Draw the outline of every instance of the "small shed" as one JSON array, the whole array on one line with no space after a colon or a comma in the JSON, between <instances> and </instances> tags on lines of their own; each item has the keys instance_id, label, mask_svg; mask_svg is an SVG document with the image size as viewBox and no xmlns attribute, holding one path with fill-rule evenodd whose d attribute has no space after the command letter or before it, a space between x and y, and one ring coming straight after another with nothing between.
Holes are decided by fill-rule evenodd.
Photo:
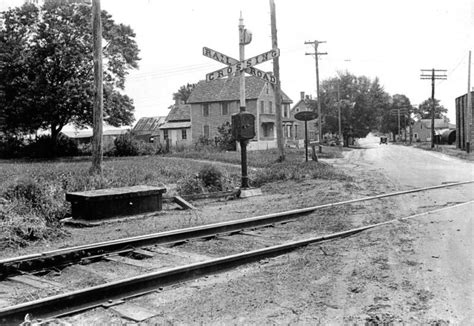
<instances>
[{"instance_id":1,"label":"small shed","mask_svg":"<svg viewBox=\"0 0 474 326\"><path fill-rule=\"evenodd\" d=\"M165 121L167 117L161 116L155 117L144 117L140 118L131 131L133 138L147 142L160 142L160 133L159 128Z\"/></svg>"},{"instance_id":2,"label":"small shed","mask_svg":"<svg viewBox=\"0 0 474 326\"><path fill-rule=\"evenodd\" d=\"M165 122L159 127L160 133L162 136L162 141L168 145L166 146L188 146L192 144L191 121L190 113L191 107L189 104L178 103L170 107L170 111L167 117Z\"/></svg>"}]
</instances>

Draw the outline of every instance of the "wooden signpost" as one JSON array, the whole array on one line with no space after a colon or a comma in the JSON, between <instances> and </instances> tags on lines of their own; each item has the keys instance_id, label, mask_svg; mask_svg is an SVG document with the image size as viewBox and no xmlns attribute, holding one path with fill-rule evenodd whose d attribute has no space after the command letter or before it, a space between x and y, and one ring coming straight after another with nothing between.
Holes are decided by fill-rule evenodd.
<instances>
[{"instance_id":1,"label":"wooden signpost","mask_svg":"<svg viewBox=\"0 0 474 326\"><path fill-rule=\"evenodd\" d=\"M238 60L207 47L203 47L203 55L227 65L226 67L210 73L206 74L206 81L210 82L217 79L229 76L240 75L240 112L232 116L232 123L233 135L236 135L241 147L241 159L242 175L241 188L245 189L249 187L247 172L247 159L246 148L248 140L253 138L255 134L254 116L246 112L245 85L245 72L269 83L277 84L277 79L273 74L262 71L253 66L273 59L280 56L280 50L276 48L245 60L244 47L251 42L252 35L244 28L242 14L239 20L239 60ZM247 130L236 130L236 128L244 128ZM249 128L254 129L249 133Z\"/></svg>"}]
</instances>

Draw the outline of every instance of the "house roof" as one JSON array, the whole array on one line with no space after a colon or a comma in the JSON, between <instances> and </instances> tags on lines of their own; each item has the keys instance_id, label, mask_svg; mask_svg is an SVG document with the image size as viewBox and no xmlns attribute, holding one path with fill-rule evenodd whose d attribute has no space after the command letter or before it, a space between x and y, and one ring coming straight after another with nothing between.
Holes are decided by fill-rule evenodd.
<instances>
[{"instance_id":1,"label":"house roof","mask_svg":"<svg viewBox=\"0 0 474 326\"><path fill-rule=\"evenodd\" d=\"M193 91L187 101L187 103L203 103L210 102L231 101L240 100L240 78L236 77L229 77L231 78L219 79L211 81L201 81L197 83ZM245 79L245 83L246 99L258 99L258 98L267 82L259 78L252 76L247 76ZM282 91L282 96L283 102L290 103L293 101Z\"/></svg>"},{"instance_id":2,"label":"house roof","mask_svg":"<svg viewBox=\"0 0 474 326\"><path fill-rule=\"evenodd\" d=\"M434 128L437 129L442 129L449 128L449 122L448 122L443 119L434 119ZM422 119L420 120L424 127L428 129L431 129L431 119Z\"/></svg>"},{"instance_id":3,"label":"house roof","mask_svg":"<svg viewBox=\"0 0 474 326\"><path fill-rule=\"evenodd\" d=\"M157 116L159 117L146 117L140 118L133 128L132 131L153 131L157 130L160 125L164 123L166 118L162 116Z\"/></svg>"},{"instance_id":4,"label":"house roof","mask_svg":"<svg viewBox=\"0 0 474 326\"><path fill-rule=\"evenodd\" d=\"M301 99L293 106L294 107L290 110L293 111L297 108L303 109L304 110L311 110L311 103L316 103L317 101L313 99Z\"/></svg>"},{"instance_id":5,"label":"house roof","mask_svg":"<svg viewBox=\"0 0 474 326\"><path fill-rule=\"evenodd\" d=\"M191 126L191 122L189 121L180 121L178 122L167 122L160 126L159 129L177 129L190 128Z\"/></svg>"},{"instance_id":6,"label":"house roof","mask_svg":"<svg viewBox=\"0 0 474 326\"><path fill-rule=\"evenodd\" d=\"M93 130L87 129L83 130L67 131L61 132L70 138L76 138L74 139L83 138L89 138L93 136ZM103 130L102 135L105 136L116 136L120 135L125 134L130 130L126 129L112 129L110 130Z\"/></svg>"},{"instance_id":7,"label":"house roof","mask_svg":"<svg viewBox=\"0 0 474 326\"><path fill-rule=\"evenodd\" d=\"M166 118L166 122L181 121L189 121L190 119L190 114L191 106L187 104L177 104L179 105L174 105L169 108L171 109Z\"/></svg>"}]
</instances>

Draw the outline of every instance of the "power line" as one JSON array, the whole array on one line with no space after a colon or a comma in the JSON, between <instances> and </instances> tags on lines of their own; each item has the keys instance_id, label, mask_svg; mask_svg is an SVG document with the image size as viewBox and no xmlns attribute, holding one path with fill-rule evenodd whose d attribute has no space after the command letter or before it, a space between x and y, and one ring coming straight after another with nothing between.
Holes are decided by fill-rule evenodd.
<instances>
[{"instance_id":1,"label":"power line","mask_svg":"<svg viewBox=\"0 0 474 326\"><path fill-rule=\"evenodd\" d=\"M434 128L435 124L434 125L435 113L435 80L447 80L447 70L443 69L437 69L431 68L433 69L421 69L420 79L425 80L431 79L432 83L432 94L431 98L432 102L431 113L431 148L434 148L434 144L435 132Z\"/></svg>"},{"instance_id":2,"label":"power line","mask_svg":"<svg viewBox=\"0 0 474 326\"><path fill-rule=\"evenodd\" d=\"M326 43L326 41L320 41L314 40L316 41L306 41L305 44L312 44L314 48L314 52L312 53L306 53L306 55L314 55L315 59L316 69L316 89L317 97L318 119L318 131L319 151L321 154L322 150L321 144L322 140L322 130L321 107L320 99L319 84L319 72L318 59L319 55L327 55L327 52L321 53L323 52L318 52L318 48L319 44L324 43Z\"/></svg>"}]
</instances>

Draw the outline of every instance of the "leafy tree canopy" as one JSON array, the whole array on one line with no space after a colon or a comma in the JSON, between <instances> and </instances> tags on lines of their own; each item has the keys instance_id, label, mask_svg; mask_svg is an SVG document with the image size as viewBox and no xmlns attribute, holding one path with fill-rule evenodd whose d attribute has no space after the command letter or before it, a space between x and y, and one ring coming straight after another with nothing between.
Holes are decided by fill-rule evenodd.
<instances>
[{"instance_id":1,"label":"leafy tree canopy","mask_svg":"<svg viewBox=\"0 0 474 326\"><path fill-rule=\"evenodd\" d=\"M390 104L390 97L384 90L377 78L372 80L365 76L356 76L348 72L339 72L338 76L323 81L321 87L321 102L322 112L325 122L323 132L338 133L338 113L339 107L341 112L342 132L347 142L347 137L352 137L361 138L366 136L370 131L379 127L381 122L380 118L382 114Z\"/></svg>"},{"instance_id":2,"label":"leafy tree canopy","mask_svg":"<svg viewBox=\"0 0 474 326\"><path fill-rule=\"evenodd\" d=\"M41 8L28 4L0 13L0 17L3 23L0 27L0 101L0 128L7 133L31 132L40 128L50 129L54 141L65 124L72 123L79 128L92 125L93 97L93 52L91 14L91 6L76 0L48 0ZM104 73L104 105L105 121L114 126L127 125L132 124L134 107L132 99L123 94L125 79L130 69L138 68L139 50L135 41L135 34L129 26L115 23L110 14L103 10L101 14L105 46L103 51Z\"/></svg>"},{"instance_id":3,"label":"leafy tree canopy","mask_svg":"<svg viewBox=\"0 0 474 326\"><path fill-rule=\"evenodd\" d=\"M402 94L395 94L390 100L390 104L387 108L383 113L382 117L381 126L379 130L385 133L389 133L398 134L399 132L399 118L398 113L400 113L400 128L404 128L411 123L412 119L413 108L408 97Z\"/></svg>"},{"instance_id":4,"label":"leafy tree canopy","mask_svg":"<svg viewBox=\"0 0 474 326\"><path fill-rule=\"evenodd\" d=\"M431 98L429 98L420 104L418 108L415 111L415 113L419 119L430 119L431 117L431 111L433 102ZM448 117L446 115L448 110L444 106L440 105L440 101L436 99L434 99L435 111L435 119L439 119Z\"/></svg>"},{"instance_id":5,"label":"leafy tree canopy","mask_svg":"<svg viewBox=\"0 0 474 326\"><path fill-rule=\"evenodd\" d=\"M189 84L184 85L179 88L177 92L173 93L173 100L175 100L175 101L179 100L185 103L187 101L193 90L196 85L195 84L191 84L187 83Z\"/></svg>"}]
</instances>

